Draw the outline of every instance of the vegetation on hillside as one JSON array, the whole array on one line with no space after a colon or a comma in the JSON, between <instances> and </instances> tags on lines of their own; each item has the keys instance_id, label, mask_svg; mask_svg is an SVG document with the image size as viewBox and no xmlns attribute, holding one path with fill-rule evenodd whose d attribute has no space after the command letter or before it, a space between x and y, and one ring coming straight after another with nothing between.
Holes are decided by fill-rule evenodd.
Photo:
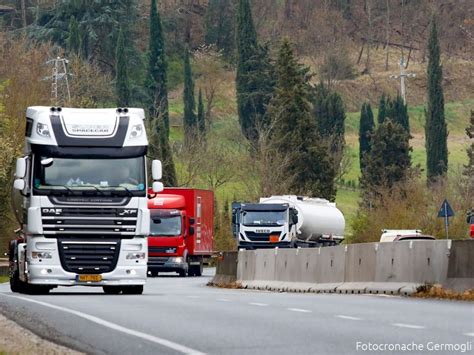
<instances>
[{"instance_id":1,"label":"vegetation on hillside","mask_svg":"<svg viewBox=\"0 0 474 355\"><path fill-rule=\"evenodd\" d=\"M8 239L16 225L9 206L14 158L21 155L24 129L24 111L28 105L50 105L50 83L43 79L51 75L46 60L59 56L68 56L72 98L62 105L93 107L121 105L142 106L148 111L148 129L151 143L150 156L163 159L165 184L212 188L216 191L218 211L216 218L218 248L232 247L229 224L229 208L231 200L253 200L272 193L303 193L335 198L348 220L348 240L352 242L377 240L381 228L418 228L442 238L442 223L434 217L443 199L447 198L457 213L452 222L453 236L464 237L466 233L464 213L472 206L472 149L466 153L467 143L473 137L464 135L474 102L472 47L473 22L469 17L469 2L443 1L328 1L318 0L284 1L166 0L128 0L117 2L58 1L7 0L5 10L0 15L0 150L0 185L0 234ZM400 56L406 60L407 70L416 73L416 78L407 79L407 105L398 94L400 81L389 79L390 74L398 74ZM290 65L284 71L281 42L286 37L293 39L285 48L292 51L293 63L303 63L290 79ZM183 116L195 132L184 145ZM378 200L367 204L367 191L376 192ZM437 20L437 40L430 25L433 13ZM439 177L428 187L425 180L426 174ZM440 156L430 154L441 147Z\"/></svg>"}]
</instances>

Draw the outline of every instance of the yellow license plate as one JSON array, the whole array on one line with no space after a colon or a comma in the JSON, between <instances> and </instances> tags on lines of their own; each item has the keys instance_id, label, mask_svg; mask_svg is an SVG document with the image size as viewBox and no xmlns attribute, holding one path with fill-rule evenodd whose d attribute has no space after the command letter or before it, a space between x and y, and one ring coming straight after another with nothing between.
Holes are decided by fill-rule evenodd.
<instances>
[{"instance_id":1,"label":"yellow license plate","mask_svg":"<svg viewBox=\"0 0 474 355\"><path fill-rule=\"evenodd\" d=\"M87 274L83 274L81 275L77 275L77 281L84 282L100 282L102 279L102 275Z\"/></svg>"}]
</instances>

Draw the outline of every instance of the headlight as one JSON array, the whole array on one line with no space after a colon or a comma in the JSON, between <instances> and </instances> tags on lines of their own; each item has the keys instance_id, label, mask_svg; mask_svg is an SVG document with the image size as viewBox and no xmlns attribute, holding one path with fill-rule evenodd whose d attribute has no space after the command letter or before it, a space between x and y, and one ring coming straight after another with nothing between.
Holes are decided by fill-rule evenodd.
<instances>
[{"instance_id":1,"label":"headlight","mask_svg":"<svg viewBox=\"0 0 474 355\"><path fill-rule=\"evenodd\" d=\"M49 128L47 124L37 123L37 127L36 128L37 134L43 137L48 138L50 137L50 133Z\"/></svg>"},{"instance_id":2,"label":"headlight","mask_svg":"<svg viewBox=\"0 0 474 355\"><path fill-rule=\"evenodd\" d=\"M129 138L137 138L141 136L143 134L144 128L142 124L138 124L133 126L132 127Z\"/></svg>"},{"instance_id":3,"label":"headlight","mask_svg":"<svg viewBox=\"0 0 474 355\"><path fill-rule=\"evenodd\" d=\"M174 258L173 258L175 263L181 263L183 262L183 258L181 257L176 257Z\"/></svg>"},{"instance_id":4,"label":"headlight","mask_svg":"<svg viewBox=\"0 0 474 355\"><path fill-rule=\"evenodd\" d=\"M32 258L37 259L51 259L52 257L52 256L51 252L44 252L32 251Z\"/></svg>"},{"instance_id":5,"label":"headlight","mask_svg":"<svg viewBox=\"0 0 474 355\"><path fill-rule=\"evenodd\" d=\"M144 260L146 256L146 253L142 252L138 252L140 253L128 253L126 257L127 260Z\"/></svg>"}]
</instances>

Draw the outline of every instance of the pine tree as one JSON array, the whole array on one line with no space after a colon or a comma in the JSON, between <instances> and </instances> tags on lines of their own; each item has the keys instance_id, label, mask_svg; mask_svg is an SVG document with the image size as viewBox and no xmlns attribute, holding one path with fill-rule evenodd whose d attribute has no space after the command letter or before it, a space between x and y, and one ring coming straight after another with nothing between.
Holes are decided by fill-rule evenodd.
<instances>
[{"instance_id":1,"label":"pine tree","mask_svg":"<svg viewBox=\"0 0 474 355\"><path fill-rule=\"evenodd\" d=\"M257 36L253 22L249 0L239 0L237 18L237 32L236 36L237 44L237 68L236 81L237 101L239 120L242 131L246 138L254 143L258 138L258 130L266 128L267 123L266 118L266 110L273 93L274 83L274 79L273 66L269 58L268 48L260 46L257 41Z\"/></svg>"},{"instance_id":2,"label":"pine tree","mask_svg":"<svg viewBox=\"0 0 474 355\"><path fill-rule=\"evenodd\" d=\"M364 157L370 152L371 148L371 144L370 140L374 130L375 125L374 120L373 114L370 103L364 103L362 106L361 111L359 131L359 154L360 168L362 173L365 168L365 161Z\"/></svg>"},{"instance_id":3,"label":"pine tree","mask_svg":"<svg viewBox=\"0 0 474 355\"><path fill-rule=\"evenodd\" d=\"M444 104L444 98L442 84L443 75L442 72L442 67L440 63L440 49L435 18L432 18L431 30L428 44L429 58L427 71L428 83L427 87L428 105L426 113L425 135L426 139L427 165L427 176L429 181L434 181L437 177L442 176L447 172L448 163L447 132L447 126L445 121Z\"/></svg>"},{"instance_id":4,"label":"pine tree","mask_svg":"<svg viewBox=\"0 0 474 355\"><path fill-rule=\"evenodd\" d=\"M164 45L164 36L160 18L156 5L156 0L151 0L150 21L149 57L148 71L145 83L148 95L148 109L151 117L161 116L163 120L166 134L169 134L169 119L168 104L167 81L167 64Z\"/></svg>"},{"instance_id":5,"label":"pine tree","mask_svg":"<svg viewBox=\"0 0 474 355\"><path fill-rule=\"evenodd\" d=\"M406 130L400 125L389 120L386 121L379 125L371 137L371 146L370 150L364 157L364 169L362 173L360 184L363 191L365 202L373 202L381 188L391 188L395 184L404 180L408 175L411 164L411 160L410 155L411 149L408 142Z\"/></svg>"},{"instance_id":6,"label":"pine tree","mask_svg":"<svg viewBox=\"0 0 474 355\"><path fill-rule=\"evenodd\" d=\"M81 40L81 36L78 22L74 16L72 16L72 17L69 24L69 34L67 38L67 45L68 53L73 54L79 55L80 54L82 45Z\"/></svg>"},{"instance_id":7,"label":"pine tree","mask_svg":"<svg viewBox=\"0 0 474 355\"><path fill-rule=\"evenodd\" d=\"M276 94L270 105L269 114L276 122L272 138L275 143L275 149L280 155L291 158L287 168L288 174L291 179L289 193L302 194L334 200L336 192L334 181L336 173L331 156L328 152L328 147L318 137L317 126L311 112L311 96L308 69L299 64L294 56L290 43L285 39L280 49L277 64L277 75Z\"/></svg>"},{"instance_id":8,"label":"pine tree","mask_svg":"<svg viewBox=\"0 0 474 355\"><path fill-rule=\"evenodd\" d=\"M383 123L387 115L386 110L387 99L384 93L382 96L380 98L378 110L377 121L379 125Z\"/></svg>"},{"instance_id":9,"label":"pine tree","mask_svg":"<svg viewBox=\"0 0 474 355\"><path fill-rule=\"evenodd\" d=\"M130 103L130 84L129 80L128 71L127 57L125 51L125 40L124 35L122 30L120 28L117 42L116 53L116 83L117 105L120 107L128 107Z\"/></svg>"},{"instance_id":10,"label":"pine tree","mask_svg":"<svg viewBox=\"0 0 474 355\"><path fill-rule=\"evenodd\" d=\"M209 0L205 18L205 40L207 44L215 45L223 54L226 59L231 60L234 53L235 45L235 23L234 19L235 15L235 6L233 2L228 0Z\"/></svg>"},{"instance_id":11,"label":"pine tree","mask_svg":"<svg viewBox=\"0 0 474 355\"><path fill-rule=\"evenodd\" d=\"M183 94L184 110L183 123L185 138L185 146L190 147L194 140L196 136L197 132L197 124L195 110L196 105L195 102L194 88L194 84L192 76L192 71L190 62L190 58L189 49L186 47L184 55L184 87Z\"/></svg>"},{"instance_id":12,"label":"pine tree","mask_svg":"<svg viewBox=\"0 0 474 355\"><path fill-rule=\"evenodd\" d=\"M206 129L205 114L203 101L201 88L199 89L198 100L198 105L197 122L198 128L200 135L201 138L205 139L206 133Z\"/></svg>"}]
</instances>

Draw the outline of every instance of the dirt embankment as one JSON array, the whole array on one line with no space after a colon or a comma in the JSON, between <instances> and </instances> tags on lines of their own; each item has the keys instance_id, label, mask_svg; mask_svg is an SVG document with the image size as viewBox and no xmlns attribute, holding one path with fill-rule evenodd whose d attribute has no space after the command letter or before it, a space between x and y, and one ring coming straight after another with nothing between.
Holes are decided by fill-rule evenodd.
<instances>
[{"instance_id":1,"label":"dirt embankment","mask_svg":"<svg viewBox=\"0 0 474 355\"><path fill-rule=\"evenodd\" d=\"M30 331L23 328L11 320L0 314L0 353L9 355L13 354L32 355L80 355L81 353L56 344L50 342L39 337Z\"/></svg>"}]
</instances>

